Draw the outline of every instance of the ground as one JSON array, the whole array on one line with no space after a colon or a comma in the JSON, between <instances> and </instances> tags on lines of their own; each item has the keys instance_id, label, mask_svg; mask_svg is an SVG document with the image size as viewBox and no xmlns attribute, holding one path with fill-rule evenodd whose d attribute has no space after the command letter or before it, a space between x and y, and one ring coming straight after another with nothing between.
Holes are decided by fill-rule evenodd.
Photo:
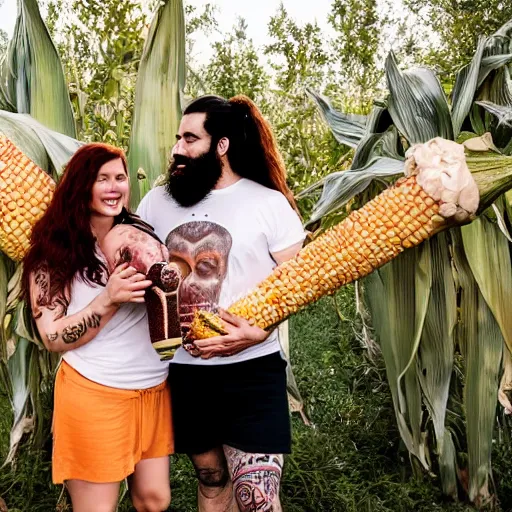
<instances>
[{"instance_id":1,"label":"ground","mask_svg":"<svg viewBox=\"0 0 512 512\"><path fill-rule=\"evenodd\" d=\"M293 368L312 426L305 425L298 414L293 413L293 454L286 459L282 489L284 512L460 512L474 510L468 506L446 501L441 495L435 475L413 474L408 456L400 442L389 391L380 359L369 361L358 336L360 328L355 312L353 290L350 286L341 290L336 296L323 299L291 319L290 326ZM52 485L49 463L51 444L49 436L44 450L37 452L21 451L14 471L3 467L0 471L0 496L4 498L11 512L46 512L54 510L62 489ZM195 486L192 468L186 457L173 457L171 476L173 500L170 512L195 512ZM494 449L495 480L501 505L497 510L512 511L511 474L509 470L512 448L499 442ZM7 398L0 394L0 457L5 458L11 418ZM132 511L126 496L120 504L119 512Z\"/></svg>"}]
</instances>

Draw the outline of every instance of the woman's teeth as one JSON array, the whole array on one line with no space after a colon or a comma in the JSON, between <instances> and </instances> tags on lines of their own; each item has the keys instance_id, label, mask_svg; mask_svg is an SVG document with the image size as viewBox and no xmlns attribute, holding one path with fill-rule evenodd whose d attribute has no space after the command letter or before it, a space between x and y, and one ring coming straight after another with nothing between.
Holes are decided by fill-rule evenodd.
<instances>
[{"instance_id":1,"label":"woman's teeth","mask_svg":"<svg viewBox=\"0 0 512 512\"><path fill-rule=\"evenodd\" d=\"M117 199L113 200L114 199L110 200L104 200L105 203L110 206L117 206L119 200Z\"/></svg>"}]
</instances>

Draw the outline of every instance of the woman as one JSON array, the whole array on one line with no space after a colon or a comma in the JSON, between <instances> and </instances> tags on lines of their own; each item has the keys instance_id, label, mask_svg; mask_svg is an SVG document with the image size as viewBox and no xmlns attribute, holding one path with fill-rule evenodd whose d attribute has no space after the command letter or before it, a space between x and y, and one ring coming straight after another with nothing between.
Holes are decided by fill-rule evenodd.
<instances>
[{"instance_id":1,"label":"woman","mask_svg":"<svg viewBox=\"0 0 512 512\"><path fill-rule=\"evenodd\" d=\"M51 204L32 232L30 249L24 261L23 282L26 296L30 298L33 317L47 350L62 353L62 360L56 375L54 398L52 475L55 484L65 483L71 497L74 512L110 512L116 509L120 482L129 475L132 501L138 512L161 512L170 504L169 455L173 450L169 388L166 382L169 366L161 361L150 343L144 299L145 290L152 282L125 261L108 274L106 259L99 247L114 225L134 219L124 209L129 197L129 183L125 156L121 150L105 144L87 144L80 148L70 160L56 189Z\"/></svg>"}]
</instances>

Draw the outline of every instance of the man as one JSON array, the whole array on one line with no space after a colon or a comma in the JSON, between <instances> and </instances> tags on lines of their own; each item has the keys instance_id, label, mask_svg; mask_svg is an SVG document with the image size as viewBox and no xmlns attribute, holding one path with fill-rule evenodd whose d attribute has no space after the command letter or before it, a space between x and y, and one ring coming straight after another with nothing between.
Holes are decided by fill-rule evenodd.
<instances>
[{"instance_id":1,"label":"man","mask_svg":"<svg viewBox=\"0 0 512 512\"><path fill-rule=\"evenodd\" d=\"M151 190L140 203L137 213L154 228L158 236L166 242L170 260L178 264L183 277L179 293L179 308L182 330L185 335L195 309L226 308L270 274L274 266L292 257L302 248L305 235L292 195L286 184L284 167L270 127L254 104L248 98L240 96L227 100L214 96L205 96L194 101L185 110L179 129L166 185ZM226 322L228 334L195 342L188 352L182 346L175 354L170 369L176 452L188 454L195 468L198 480L198 500L200 512L251 511L280 511L279 490L284 454L289 453L291 446L290 423L286 387L286 362L281 354L276 330L269 333L221 309L220 314Z\"/></svg>"}]
</instances>

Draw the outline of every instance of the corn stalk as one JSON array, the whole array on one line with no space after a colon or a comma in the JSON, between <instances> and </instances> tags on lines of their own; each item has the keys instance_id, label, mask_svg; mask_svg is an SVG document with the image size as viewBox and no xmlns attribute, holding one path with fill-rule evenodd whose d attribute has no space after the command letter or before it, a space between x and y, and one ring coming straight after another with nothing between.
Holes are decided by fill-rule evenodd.
<instances>
[{"instance_id":1,"label":"corn stalk","mask_svg":"<svg viewBox=\"0 0 512 512\"><path fill-rule=\"evenodd\" d=\"M185 26L182 0L168 0L158 10L151 24L145 44L137 77L134 112L128 156L131 181L131 206L135 208L149 188L153 187L157 178L166 171L181 117L181 105L185 83Z\"/></svg>"},{"instance_id":2,"label":"corn stalk","mask_svg":"<svg viewBox=\"0 0 512 512\"><path fill-rule=\"evenodd\" d=\"M0 104L5 110L0 110L0 131L26 151L27 155L49 174L57 177L71 154L80 144L75 139L74 119L60 59L39 12L36 0L23 0L18 3L18 13L14 33L0 67ZM21 268L3 255L0 261L0 318L2 328L0 338L0 364L3 383L12 404L14 419L6 463L14 459L16 449L24 434L29 434L38 446L44 442L42 424L36 420L41 416L39 394L56 365L57 358L48 355L29 326L27 306L19 297Z\"/></svg>"},{"instance_id":3,"label":"corn stalk","mask_svg":"<svg viewBox=\"0 0 512 512\"><path fill-rule=\"evenodd\" d=\"M328 227L341 208L350 203L357 208L384 189L398 174L384 173L382 164L393 160L400 167L408 146L439 136L466 144L468 165L479 185L483 204L497 203L472 225L453 229L400 256L362 281L362 307L367 308L383 355L400 434L411 456L428 472L438 467L443 493L456 499L461 486L474 503L482 505L492 500L489 478L491 474L491 444L493 435L503 351L510 362L511 319L507 309L512 298L512 271L508 240L503 232L511 221L509 203L502 198L510 186L512 128L506 123L512 102L508 64L512 58L505 50L511 40L509 23L500 32L479 42L472 62L457 75L451 98L447 98L436 75L429 68L401 71L393 54L387 58L386 71L389 94L362 123L366 129L361 136L360 126L347 125L347 116L333 110L329 101L309 90L339 141L356 148L351 170L327 176L322 183L322 192L307 225ZM454 368L454 357L459 354L463 359L463 380L457 384L459 377ZM512 372L505 373L500 397L512 388ZM455 418L464 414L465 428L461 429ZM455 450L455 444L467 452L467 459ZM455 393L463 386L462 398Z\"/></svg>"}]
</instances>

